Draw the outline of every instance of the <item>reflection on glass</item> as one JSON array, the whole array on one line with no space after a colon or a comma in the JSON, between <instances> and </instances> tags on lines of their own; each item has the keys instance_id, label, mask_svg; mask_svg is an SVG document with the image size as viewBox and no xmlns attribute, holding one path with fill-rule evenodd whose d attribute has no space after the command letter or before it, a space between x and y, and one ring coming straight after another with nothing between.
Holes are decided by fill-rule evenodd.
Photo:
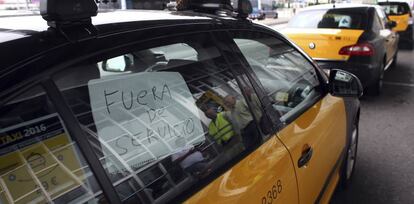
<instances>
[{"instance_id":1,"label":"reflection on glass","mask_svg":"<svg viewBox=\"0 0 414 204\"><path fill-rule=\"evenodd\" d=\"M67 133L60 117L55 111L53 105L48 101L41 88L37 86L28 91L30 94L25 93L13 101L1 107L0 110L0 203L85 203L87 202L96 203L101 192L94 176L84 160L76 144Z\"/></svg>"},{"instance_id":2,"label":"reflection on glass","mask_svg":"<svg viewBox=\"0 0 414 204\"><path fill-rule=\"evenodd\" d=\"M53 114L41 118L28 121L26 123L2 129L0 134L2 138L7 138L15 136L18 142L2 149L0 157L0 171L1 179L0 184L2 191L2 200L7 200L7 203L23 203L27 201L34 201L39 203L52 201L58 203L62 203L77 202L94 197L94 192L99 189L93 189L91 185L94 181L88 168L80 158L79 152L75 144L65 132L57 115Z\"/></svg>"},{"instance_id":3,"label":"reflection on glass","mask_svg":"<svg viewBox=\"0 0 414 204\"><path fill-rule=\"evenodd\" d=\"M204 37L189 37L181 40L188 42L159 46L122 55L131 56L124 71L110 71L103 66L104 61L96 64L77 67L66 70L71 73L80 70L86 78L82 84L75 73L56 74L55 80L72 110L82 124L83 129L122 200L126 202L139 202L143 203L160 202L167 202L172 198L204 182L198 182L216 175L212 173L226 165L244 151L255 146L249 143L257 143L259 135L255 121L232 73L218 49L202 43ZM233 96L236 105L232 106L225 104L227 96ZM256 119L261 117L260 109L256 108ZM251 90L249 96L259 101ZM243 114L242 119L236 114Z\"/></svg>"}]
</instances>

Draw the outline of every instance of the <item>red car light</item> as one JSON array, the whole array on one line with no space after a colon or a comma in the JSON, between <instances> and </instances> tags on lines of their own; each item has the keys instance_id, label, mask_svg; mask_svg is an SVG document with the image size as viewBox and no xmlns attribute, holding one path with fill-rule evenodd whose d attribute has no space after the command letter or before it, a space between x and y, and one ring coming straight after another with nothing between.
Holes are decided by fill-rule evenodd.
<instances>
[{"instance_id":1,"label":"red car light","mask_svg":"<svg viewBox=\"0 0 414 204\"><path fill-rule=\"evenodd\" d=\"M372 56L374 53L374 48L371 44L367 43L361 43L359 44L358 44L342 47L339 52L340 55L361 56Z\"/></svg>"}]
</instances>

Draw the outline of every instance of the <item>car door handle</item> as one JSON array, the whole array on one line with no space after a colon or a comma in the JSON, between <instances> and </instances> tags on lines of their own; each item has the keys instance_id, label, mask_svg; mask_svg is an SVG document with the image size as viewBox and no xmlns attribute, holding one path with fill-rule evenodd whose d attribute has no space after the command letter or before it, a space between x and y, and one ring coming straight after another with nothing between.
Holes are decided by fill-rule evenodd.
<instances>
[{"instance_id":1,"label":"car door handle","mask_svg":"<svg viewBox=\"0 0 414 204\"><path fill-rule=\"evenodd\" d=\"M306 165L310 160L313 154L313 149L310 147L308 147L302 154L298 161L298 167L300 168Z\"/></svg>"}]
</instances>

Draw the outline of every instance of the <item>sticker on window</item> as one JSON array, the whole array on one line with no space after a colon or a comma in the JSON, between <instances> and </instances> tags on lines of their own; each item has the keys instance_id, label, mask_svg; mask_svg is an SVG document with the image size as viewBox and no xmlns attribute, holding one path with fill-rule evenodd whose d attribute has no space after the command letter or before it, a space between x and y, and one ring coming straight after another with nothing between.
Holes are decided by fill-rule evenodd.
<instances>
[{"instance_id":1,"label":"sticker on window","mask_svg":"<svg viewBox=\"0 0 414 204\"><path fill-rule=\"evenodd\" d=\"M199 144L205 140L198 110L193 97L183 78L179 73L173 72L150 72L146 73L140 73L101 79L97 79L89 81L88 85L93 117L95 122L98 138L105 147L104 152L109 155L118 154L131 168L136 169L161 158L172 154L181 148L176 141L184 138L186 146Z\"/></svg>"},{"instance_id":2,"label":"sticker on window","mask_svg":"<svg viewBox=\"0 0 414 204\"><path fill-rule=\"evenodd\" d=\"M60 119L56 113L46 116L5 128L0 130L0 139L1 143L0 158L0 187L2 191L0 194L0 200L19 203L34 202L47 202L46 196L53 200L66 196L73 198L73 195L65 193L72 192L81 193L89 190L84 188L86 180L84 180L86 175L83 170L76 150L70 138L65 132ZM43 188L38 188L41 184Z\"/></svg>"},{"instance_id":3,"label":"sticker on window","mask_svg":"<svg viewBox=\"0 0 414 204\"><path fill-rule=\"evenodd\" d=\"M351 24L352 20L350 16L342 16L339 22L339 23L338 27L340 28L344 27L347 28L351 28Z\"/></svg>"}]
</instances>

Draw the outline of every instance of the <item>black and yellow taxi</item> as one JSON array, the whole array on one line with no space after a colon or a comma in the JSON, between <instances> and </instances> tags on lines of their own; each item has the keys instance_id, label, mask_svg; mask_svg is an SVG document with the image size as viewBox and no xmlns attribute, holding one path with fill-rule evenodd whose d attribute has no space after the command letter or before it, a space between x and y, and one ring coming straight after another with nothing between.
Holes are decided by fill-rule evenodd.
<instances>
[{"instance_id":1,"label":"black and yellow taxi","mask_svg":"<svg viewBox=\"0 0 414 204\"><path fill-rule=\"evenodd\" d=\"M381 89L384 73L390 66L396 63L397 57L399 36L390 29L395 26L395 22L389 20L381 7L377 5L351 4L328 4L308 7L297 13L289 22L286 29L281 31L297 44L319 64L324 69L338 68L346 70L356 75L361 81L367 92L373 95L378 95Z\"/></svg>"},{"instance_id":2,"label":"black and yellow taxi","mask_svg":"<svg viewBox=\"0 0 414 204\"><path fill-rule=\"evenodd\" d=\"M404 1L398 1L392 0L390 1L379 1L378 4L382 6L384 8L385 12L390 20L395 21L397 25L392 29L395 31L399 33L401 41L400 40L400 45L406 46L407 48L412 49L414 45L413 40L413 16L412 11L408 3Z\"/></svg>"},{"instance_id":3,"label":"black and yellow taxi","mask_svg":"<svg viewBox=\"0 0 414 204\"><path fill-rule=\"evenodd\" d=\"M358 98L362 93L362 86L354 75L342 70L331 70L329 77L305 53L276 31L248 20L248 11L252 10L248 1L240 1L237 9L232 9L228 1L193 1L182 11L142 11L115 10L97 13L96 1L42 0L41 15L0 18L0 123L0 203L7 203L241 203L327 203L338 184L345 186L350 182L356 159L360 107Z\"/></svg>"}]
</instances>

